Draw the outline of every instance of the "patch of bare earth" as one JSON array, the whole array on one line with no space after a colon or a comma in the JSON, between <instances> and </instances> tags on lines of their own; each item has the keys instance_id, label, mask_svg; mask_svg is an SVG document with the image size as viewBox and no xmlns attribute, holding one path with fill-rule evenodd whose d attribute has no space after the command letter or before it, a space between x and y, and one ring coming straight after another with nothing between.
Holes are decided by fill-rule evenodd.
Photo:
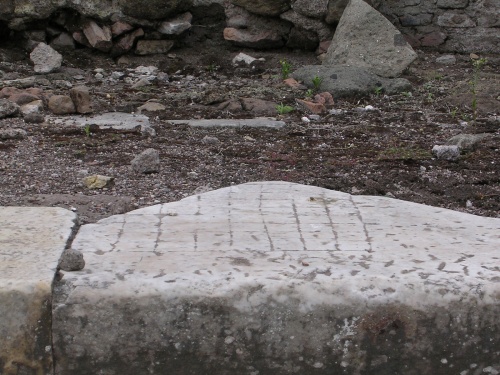
<instances>
[{"instance_id":1,"label":"patch of bare earth","mask_svg":"<svg viewBox=\"0 0 500 375\"><path fill-rule=\"evenodd\" d=\"M297 107L295 100L305 98L306 92L289 88L282 83L279 61L285 59L295 68L301 65L317 63L315 55L306 53L245 51L255 57L263 57L267 60L258 68L232 67L231 60L237 51L201 51L177 50L176 55L129 59L128 65L120 65L105 56L80 51L76 56L66 56L66 65L79 70L91 91L96 114L111 111L134 111L148 100L154 100L166 106L166 111L147 113L158 136L149 138L138 132L92 130L89 135L81 128L57 126L50 123L29 124L18 118L0 120L0 127L22 128L29 134L23 139L0 140L0 205L58 206L78 211L82 222L92 222L107 216L155 204L175 201L195 193L253 181L280 180L318 186L354 194L379 195L491 217L500 217L500 125L480 121L472 125L471 94L468 83L472 74L469 56L458 56L457 65L445 66L434 63L437 54L419 51L419 59L404 75L414 84L411 92L390 96L373 92L369 97L335 101L335 113L322 115L319 120L306 123L300 119L307 114ZM279 118L287 123L282 129L250 128L194 128L169 124L168 119L219 118L243 118L253 116L250 112L217 109L222 100L243 97L258 98L293 106L296 110ZM124 80L110 84L95 79L93 69L104 68L106 74L151 63L169 74L169 82L155 82L150 86L133 90ZM498 113L500 90L500 58L488 55L489 62L483 69L478 99L480 120ZM452 136L461 133L489 133L476 148L453 162L436 159L430 152L434 145L443 144ZM161 169L159 173L139 174L131 170L130 161L148 147L160 151ZM90 190L83 186L82 178L93 173L115 177L115 186L102 190ZM3 63L0 70L18 72L20 76L31 75L27 60ZM67 88L55 85L49 88L56 93L65 93ZM70 74L56 77L76 84ZM363 111L356 108L372 105L377 110Z\"/></svg>"}]
</instances>

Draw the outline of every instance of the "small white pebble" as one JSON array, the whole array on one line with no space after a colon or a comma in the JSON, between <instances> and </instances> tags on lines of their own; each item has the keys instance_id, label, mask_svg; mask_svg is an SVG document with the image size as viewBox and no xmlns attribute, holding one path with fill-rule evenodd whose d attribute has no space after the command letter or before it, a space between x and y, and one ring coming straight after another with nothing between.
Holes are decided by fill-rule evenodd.
<instances>
[{"instance_id":1,"label":"small white pebble","mask_svg":"<svg viewBox=\"0 0 500 375\"><path fill-rule=\"evenodd\" d=\"M310 119L307 117L305 116L301 118L302 122L306 123L310 123Z\"/></svg>"}]
</instances>

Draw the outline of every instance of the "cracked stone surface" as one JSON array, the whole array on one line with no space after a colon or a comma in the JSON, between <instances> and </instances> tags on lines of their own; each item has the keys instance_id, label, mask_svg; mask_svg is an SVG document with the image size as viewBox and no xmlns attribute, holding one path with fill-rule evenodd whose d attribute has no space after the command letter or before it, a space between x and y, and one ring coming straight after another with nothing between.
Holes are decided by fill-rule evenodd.
<instances>
[{"instance_id":1,"label":"cracked stone surface","mask_svg":"<svg viewBox=\"0 0 500 375\"><path fill-rule=\"evenodd\" d=\"M71 235L76 215L70 211L58 208L0 207L0 374L17 374L26 373L49 374L52 370L51 312L52 295L51 288L59 259Z\"/></svg>"},{"instance_id":2,"label":"cracked stone surface","mask_svg":"<svg viewBox=\"0 0 500 375\"><path fill-rule=\"evenodd\" d=\"M136 369L148 368L151 374L169 370L177 374L210 373L230 374L237 370L245 374L331 373L337 371L355 374L374 371L378 374L449 373L451 367L458 372L468 370L471 364L499 369L493 353L500 353L500 253L500 219L482 217L380 197L356 196L314 187L281 182L258 182L230 187L186 198L178 202L154 206L111 217L80 228L72 247L84 254L86 265L84 270L66 275L56 286L54 310L54 335L58 374L85 374L92 368L111 368L109 374L118 374L122 368Z\"/></svg>"}]
</instances>

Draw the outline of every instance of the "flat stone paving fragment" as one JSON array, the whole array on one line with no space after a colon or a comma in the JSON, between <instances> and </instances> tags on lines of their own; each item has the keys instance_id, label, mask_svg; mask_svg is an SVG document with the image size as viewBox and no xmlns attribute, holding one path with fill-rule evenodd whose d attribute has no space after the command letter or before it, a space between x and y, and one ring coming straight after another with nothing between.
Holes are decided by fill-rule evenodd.
<instances>
[{"instance_id":1,"label":"flat stone paving fragment","mask_svg":"<svg viewBox=\"0 0 500 375\"><path fill-rule=\"evenodd\" d=\"M72 247L84 253L86 269L66 275L55 287L54 326L56 374L89 374L101 370L108 374L138 373L207 374L476 374L484 370L500 371L500 219L482 217L381 197L354 196L321 188L282 182L256 182L226 188L190 197L177 202L154 206L111 217L81 227Z\"/></svg>"},{"instance_id":2,"label":"flat stone paving fragment","mask_svg":"<svg viewBox=\"0 0 500 375\"><path fill-rule=\"evenodd\" d=\"M76 215L70 211L58 208L0 207L0 374L52 374L52 341L51 336L52 284L59 259L71 235Z\"/></svg>"},{"instance_id":3,"label":"flat stone paving fragment","mask_svg":"<svg viewBox=\"0 0 500 375\"><path fill-rule=\"evenodd\" d=\"M279 128L283 127L286 125L284 121L279 121L273 118L253 118L251 119L212 119L190 120L169 120L167 121L173 124L186 124L193 127L237 127L237 128L246 126L247 127L256 127Z\"/></svg>"}]
</instances>

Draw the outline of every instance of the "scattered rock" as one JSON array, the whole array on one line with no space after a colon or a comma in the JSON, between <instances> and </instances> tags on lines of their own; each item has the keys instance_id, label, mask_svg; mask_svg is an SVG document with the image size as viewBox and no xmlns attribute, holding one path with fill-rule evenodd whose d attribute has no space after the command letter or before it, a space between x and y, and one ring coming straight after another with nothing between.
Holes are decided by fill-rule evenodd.
<instances>
[{"instance_id":1,"label":"scattered rock","mask_svg":"<svg viewBox=\"0 0 500 375\"><path fill-rule=\"evenodd\" d=\"M160 162L159 151L152 148L149 148L138 155L131 161L131 165L134 171L138 173L148 174L151 173L158 173L160 169Z\"/></svg>"},{"instance_id":2,"label":"scattered rock","mask_svg":"<svg viewBox=\"0 0 500 375\"><path fill-rule=\"evenodd\" d=\"M137 108L137 113L142 113L143 111L154 112L163 111L167 108L164 105L153 101L149 101Z\"/></svg>"},{"instance_id":3,"label":"scattered rock","mask_svg":"<svg viewBox=\"0 0 500 375\"><path fill-rule=\"evenodd\" d=\"M460 149L458 146L454 145L435 145L432 150L432 153L439 159L450 161L454 161L458 159L460 156Z\"/></svg>"},{"instance_id":4,"label":"scattered rock","mask_svg":"<svg viewBox=\"0 0 500 375\"><path fill-rule=\"evenodd\" d=\"M414 61L417 55L406 41L404 35L397 30L388 19L362 0L351 0L345 9L325 58L322 65L346 65L364 68L382 77L397 77Z\"/></svg>"},{"instance_id":5,"label":"scattered rock","mask_svg":"<svg viewBox=\"0 0 500 375\"><path fill-rule=\"evenodd\" d=\"M48 102L48 106L51 112L57 115L71 114L76 112L76 109L71 97L64 95L54 95L50 97Z\"/></svg>"},{"instance_id":6,"label":"scattered rock","mask_svg":"<svg viewBox=\"0 0 500 375\"><path fill-rule=\"evenodd\" d=\"M26 137L27 136L27 132L25 130L16 128L0 128L0 138L1 140L14 139L22 139Z\"/></svg>"},{"instance_id":7,"label":"scattered rock","mask_svg":"<svg viewBox=\"0 0 500 375\"><path fill-rule=\"evenodd\" d=\"M203 145L204 144L217 145L221 143L219 139L216 137L209 136L205 136L202 140Z\"/></svg>"},{"instance_id":8,"label":"scattered rock","mask_svg":"<svg viewBox=\"0 0 500 375\"><path fill-rule=\"evenodd\" d=\"M92 189L99 189L112 187L114 184L114 177L105 176L101 175L90 175L92 176L88 176L83 179L83 183L87 188Z\"/></svg>"},{"instance_id":9,"label":"scattered rock","mask_svg":"<svg viewBox=\"0 0 500 375\"><path fill-rule=\"evenodd\" d=\"M39 114L43 109L43 101L41 100L35 100L35 101L25 104L20 107L20 110L26 122L30 122L26 120L31 114Z\"/></svg>"},{"instance_id":10,"label":"scattered rock","mask_svg":"<svg viewBox=\"0 0 500 375\"><path fill-rule=\"evenodd\" d=\"M85 262L82 252L72 249L65 249L62 254L58 264L58 269L69 272L82 270L85 266Z\"/></svg>"},{"instance_id":11,"label":"scattered rock","mask_svg":"<svg viewBox=\"0 0 500 375\"><path fill-rule=\"evenodd\" d=\"M257 59L251 56L244 53L239 53L238 55L233 58L232 63L235 65L239 65L237 64L243 63L249 66L253 65L256 62L262 61L262 59Z\"/></svg>"},{"instance_id":12,"label":"scattered rock","mask_svg":"<svg viewBox=\"0 0 500 375\"><path fill-rule=\"evenodd\" d=\"M321 104L325 105L327 108L333 106L335 103L332 94L329 92L323 92L316 94L314 97L314 101Z\"/></svg>"},{"instance_id":13,"label":"scattered rock","mask_svg":"<svg viewBox=\"0 0 500 375\"><path fill-rule=\"evenodd\" d=\"M296 99L297 104L298 104L303 108L308 111L313 113L314 114L321 114L326 112L327 110L324 104L300 99Z\"/></svg>"},{"instance_id":14,"label":"scattered rock","mask_svg":"<svg viewBox=\"0 0 500 375\"><path fill-rule=\"evenodd\" d=\"M136 89L147 86L151 85L151 83L149 79L145 78L142 78L140 79L132 85L132 88Z\"/></svg>"},{"instance_id":15,"label":"scattered rock","mask_svg":"<svg viewBox=\"0 0 500 375\"><path fill-rule=\"evenodd\" d=\"M42 74L50 73L60 68L62 63L62 55L60 54L51 47L44 43L39 43L35 49L31 52L30 57L31 60L34 64L34 72Z\"/></svg>"},{"instance_id":16,"label":"scattered rock","mask_svg":"<svg viewBox=\"0 0 500 375\"><path fill-rule=\"evenodd\" d=\"M8 117L16 116L19 113L20 109L19 105L9 100L5 99L0 99L0 119Z\"/></svg>"},{"instance_id":17,"label":"scattered rock","mask_svg":"<svg viewBox=\"0 0 500 375\"><path fill-rule=\"evenodd\" d=\"M135 54L139 55L143 55L162 54L166 53L174 46L174 41L170 40L139 40L135 50Z\"/></svg>"},{"instance_id":18,"label":"scattered rock","mask_svg":"<svg viewBox=\"0 0 500 375\"><path fill-rule=\"evenodd\" d=\"M461 150L465 151L469 151L475 149L481 141L489 136L489 134L459 134L447 140L446 145L455 145Z\"/></svg>"},{"instance_id":19,"label":"scattered rock","mask_svg":"<svg viewBox=\"0 0 500 375\"><path fill-rule=\"evenodd\" d=\"M77 113L84 114L92 113L91 99L88 88L84 86L78 86L70 89L70 96L75 106Z\"/></svg>"},{"instance_id":20,"label":"scattered rock","mask_svg":"<svg viewBox=\"0 0 500 375\"><path fill-rule=\"evenodd\" d=\"M447 65L451 65L456 64L457 61L455 56L453 55L444 55L437 58L436 59L436 63L441 64Z\"/></svg>"},{"instance_id":21,"label":"scattered rock","mask_svg":"<svg viewBox=\"0 0 500 375\"><path fill-rule=\"evenodd\" d=\"M45 116L40 113L33 112L25 114L23 118L26 123L43 123L45 120Z\"/></svg>"},{"instance_id":22,"label":"scattered rock","mask_svg":"<svg viewBox=\"0 0 500 375\"><path fill-rule=\"evenodd\" d=\"M40 100L41 99L39 96L30 94L30 93L23 91L20 92L15 94L13 94L9 96L9 100L14 102L20 106L32 102L36 100Z\"/></svg>"},{"instance_id":23,"label":"scattered rock","mask_svg":"<svg viewBox=\"0 0 500 375\"><path fill-rule=\"evenodd\" d=\"M283 83L289 87L293 88L294 89L303 90L307 89L307 87L301 84L296 80L293 78L288 78L284 80Z\"/></svg>"},{"instance_id":24,"label":"scattered rock","mask_svg":"<svg viewBox=\"0 0 500 375\"><path fill-rule=\"evenodd\" d=\"M240 98L240 102L243 109L250 112L256 116L271 116L276 114L276 109L277 103L265 100L254 98Z\"/></svg>"}]
</instances>

